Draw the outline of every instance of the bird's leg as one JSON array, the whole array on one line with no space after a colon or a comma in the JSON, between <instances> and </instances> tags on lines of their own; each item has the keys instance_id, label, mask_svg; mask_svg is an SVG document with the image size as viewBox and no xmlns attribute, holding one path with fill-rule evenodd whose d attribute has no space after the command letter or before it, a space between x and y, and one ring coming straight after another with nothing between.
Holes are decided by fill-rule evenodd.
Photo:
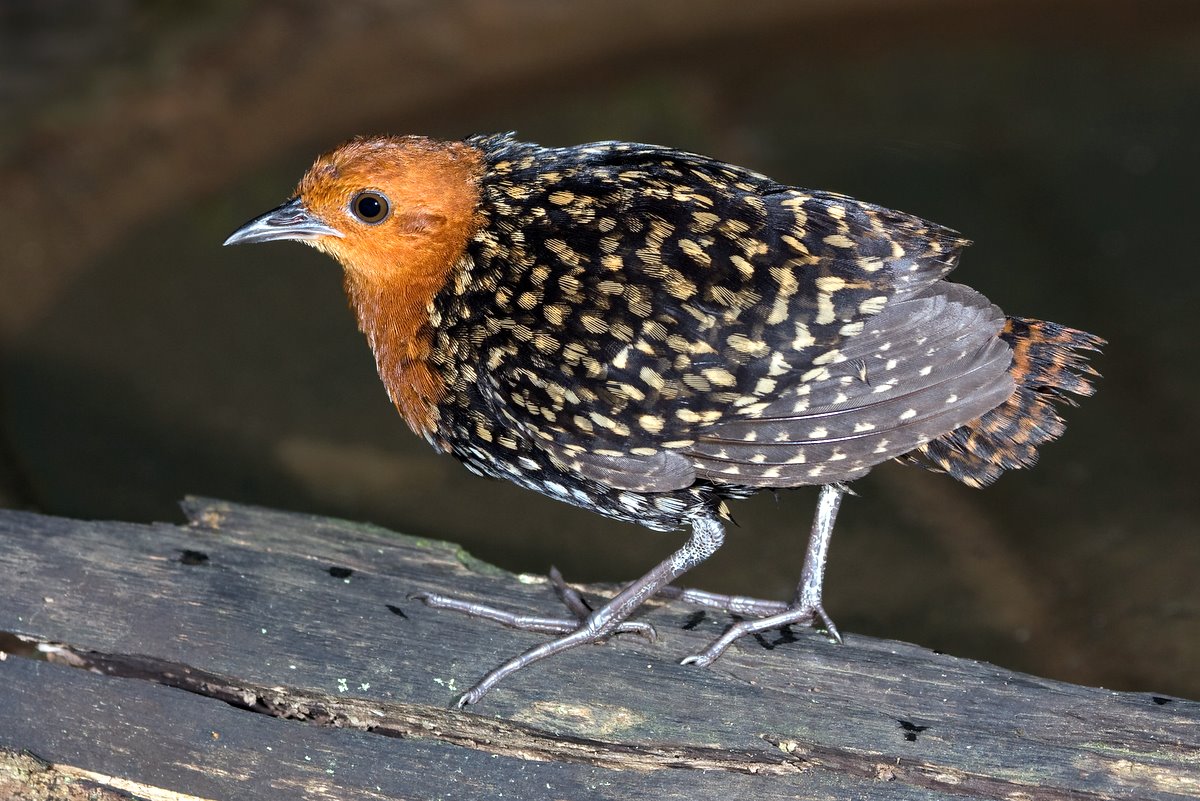
<instances>
[{"instance_id":1,"label":"bird's leg","mask_svg":"<svg viewBox=\"0 0 1200 801\"><path fill-rule=\"evenodd\" d=\"M827 532L819 534L815 519L803 574L791 603L745 596L720 594L698 589L668 586L661 589L657 596L736 615L751 617L763 617L784 613L797 606L803 606L806 597L816 597L819 605L825 558L832 528L832 521ZM832 512L835 517L837 509L835 505Z\"/></svg>"},{"instance_id":2,"label":"bird's leg","mask_svg":"<svg viewBox=\"0 0 1200 801\"><path fill-rule=\"evenodd\" d=\"M693 518L691 535L684 545L642 577L629 584L604 605L590 614L581 622L576 621L573 630L555 639L537 646L495 668L456 701L459 708L478 702L497 683L510 674L541 659L580 645L596 642L617 631L625 619L645 601L671 582L715 553L724 541L724 529L714 516ZM461 609L479 615L479 608ZM480 615L500 620L497 616L485 612Z\"/></svg>"},{"instance_id":3,"label":"bird's leg","mask_svg":"<svg viewBox=\"0 0 1200 801\"><path fill-rule=\"evenodd\" d=\"M835 641L842 642L841 635L822 606L822 588L829 544L840 503L848 488L840 484L822 485L799 583L790 604L785 606L776 602L734 596L726 598L699 591L680 590L677 597L696 600L702 605L714 606L732 611L747 610L766 610L766 616L737 622L703 651L684 659L683 664L709 665L721 655L729 645L742 636L794 624L809 624L819 621Z\"/></svg>"}]
</instances>

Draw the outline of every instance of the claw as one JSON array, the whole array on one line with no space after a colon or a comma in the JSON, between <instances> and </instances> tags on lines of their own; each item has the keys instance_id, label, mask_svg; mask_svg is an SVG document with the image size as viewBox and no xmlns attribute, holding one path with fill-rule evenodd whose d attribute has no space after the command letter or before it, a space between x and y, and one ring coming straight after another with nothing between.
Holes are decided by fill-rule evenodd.
<instances>
[{"instance_id":1,"label":"claw","mask_svg":"<svg viewBox=\"0 0 1200 801\"><path fill-rule=\"evenodd\" d=\"M614 634L633 634L641 637L651 644L657 641L657 632L651 624L637 621L625 621L615 630Z\"/></svg>"},{"instance_id":2,"label":"claw","mask_svg":"<svg viewBox=\"0 0 1200 801\"><path fill-rule=\"evenodd\" d=\"M845 644L840 634L837 627L821 605L814 610L815 615L821 622L825 630L832 641L839 645Z\"/></svg>"}]
</instances>

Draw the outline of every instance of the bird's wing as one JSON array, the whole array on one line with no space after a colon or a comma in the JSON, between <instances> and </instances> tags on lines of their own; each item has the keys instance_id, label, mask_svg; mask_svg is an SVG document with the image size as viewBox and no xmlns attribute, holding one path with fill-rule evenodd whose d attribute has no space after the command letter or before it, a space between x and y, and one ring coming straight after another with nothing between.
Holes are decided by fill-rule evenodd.
<instances>
[{"instance_id":1,"label":"bird's wing","mask_svg":"<svg viewBox=\"0 0 1200 801\"><path fill-rule=\"evenodd\" d=\"M753 415L723 419L698 435L696 443L687 450L699 477L754 486L791 486L849 480L862 476L875 464L908 453L998 406L1010 396L1015 385L1007 372L1013 358L1010 348L997 336L1004 324L1004 314L979 293L962 285L938 282L917 295L899 300L865 323L864 330L839 348L845 360L828 366L807 381L787 387Z\"/></svg>"},{"instance_id":2,"label":"bird's wing","mask_svg":"<svg viewBox=\"0 0 1200 801\"><path fill-rule=\"evenodd\" d=\"M925 321L909 327L921 335L953 338L972 328L974 317L992 315L990 304L946 302L945 293L927 291L954 267L966 241L952 231L904 214L836 195L781 186L759 175L693 155L642 146L603 144L554 153L555 171L499 179L484 188L495 205L489 236L503 238L494 251L528 266L495 294L493 316L511 322L485 336L482 351L491 357L476 381L493 415L570 467L610 486L648 491L679 488L702 476L737 484L764 476L750 465L796 459L797 450L750 454L725 442L768 434L790 440L819 428L808 418L851 409L875 425L881 434L913 424L907 407L873 406L851 390L856 405L847 405L842 377L877 388L875 369L857 364L912 316ZM798 483L798 470L779 470L776 479ZM834 457L815 444L804 458ZM970 354L963 357L995 362L996 354ZM886 321L883 330L869 328L876 318ZM511 201L512 191L523 193L520 205ZM888 308L913 312L881 316ZM518 205L519 217L503 212ZM803 416L794 410L807 398ZM837 479L834 470L817 480ZM985 325L983 340L995 337Z\"/></svg>"}]
</instances>

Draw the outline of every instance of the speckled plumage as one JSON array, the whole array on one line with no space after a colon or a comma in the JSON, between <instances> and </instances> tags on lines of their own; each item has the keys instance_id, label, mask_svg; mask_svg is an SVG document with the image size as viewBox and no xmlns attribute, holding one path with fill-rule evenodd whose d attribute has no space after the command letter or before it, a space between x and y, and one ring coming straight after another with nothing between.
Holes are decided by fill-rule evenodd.
<instances>
[{"instance_id":1,"label":"speckled plumage","mask_svg":"<svg viewBox=\"0 0 1200 801\"><path fill-rule=\"evenodd\" d=\"M665 148L612 142L554 150L499 136L466 140L484 153L479 227L434 303L432 362L449 391L438 409L437 442L478 472L500 477L613 517L663 529L681 527L696 509L758 488L821 484L860 477L874 464L917 451L967 483L986 483L1019 459L952 468L944 444L929 445L1003 403L1013 394L1010 344L999 335L1007 322L1000 311L970 289L942 281L969 242L946 227L839 195L787 187L751 171ZM1070 389L1090 391L1075 372Z\"/></svg>"},{"instance_id":2,"label":"speckled plumage","mask_svg":"<svg viewBox=\"0 0 1200 801\"><path fill-rule=\"evenodd\" d=\"M637 606L716 551L723 541L724 501L768 488L822 485L800 585L791 604L737 600L725 609L753 613L688 662L707 665L740 636L785 624L819 622L838 636L820 601L824 564L844 485L888 459L921 464L972 486L985 486L1006 470L1033 464L1040 446L1064 431L1056 405L1092 392L1086 355L1104 344L1098 337L1056 324L1007 316L975 290L945 280L969 242L948 228L838 194L797 188L710 158L655 146L614 142L548 149L500 134L447 143L416 137L358 138L317 159L292 200L240 228L226 243L300 239L333 255L345 267L347 291L392 400L413 430L478 473L498 477L602 514L661 530L690 527L689 541L594 612L575 602L572 618L532 620L443 596L422 595L427 603L562 635L494 669L460 699L460 705L478 701L499 679L540 658L638 625L623 622Z\"/></svg>"}]
</instances>

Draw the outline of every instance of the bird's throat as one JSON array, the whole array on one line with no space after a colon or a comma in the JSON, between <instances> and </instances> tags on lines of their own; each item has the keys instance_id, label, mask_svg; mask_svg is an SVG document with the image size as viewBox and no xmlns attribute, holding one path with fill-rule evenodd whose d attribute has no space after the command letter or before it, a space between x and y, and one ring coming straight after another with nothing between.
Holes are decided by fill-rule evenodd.
<instances>
[{"instance_id":1,"label":"bird's throat","mask_svg":"<svg viewBox=\"0 0 1200 801\"><path fill-rule=\"evenodd\" d=\"M461 221L438 239L415 239L406 247L394 246L390 254L372 256L367 270L350 259L345 260L345 286L350 303L375 355L379 375L392 401L413 431L440 448L435 435L439 417L438 407L447 390L431 361L434 345L434 331L431 315L437 296L446 286L465 251L473 227ZM382 265L395 265L388 270Z\"/></svg>"},{"instance_id":2,"label":"bird's throat","mask_svg":"<svg viewBox=\"0 0 1200 801\"><path fill-rule=\"evenodd\" d=\"M429 306L440 287L418 282L401 285L356 280L354 273L347 272L346 290L361 329L366 336L375 356L378 372L390 398L413 431L426 439L432 439L437 423L437 406L446 391L443 382L430 364L433 334L429 321Z\"/></svg>"}]
</instances>

